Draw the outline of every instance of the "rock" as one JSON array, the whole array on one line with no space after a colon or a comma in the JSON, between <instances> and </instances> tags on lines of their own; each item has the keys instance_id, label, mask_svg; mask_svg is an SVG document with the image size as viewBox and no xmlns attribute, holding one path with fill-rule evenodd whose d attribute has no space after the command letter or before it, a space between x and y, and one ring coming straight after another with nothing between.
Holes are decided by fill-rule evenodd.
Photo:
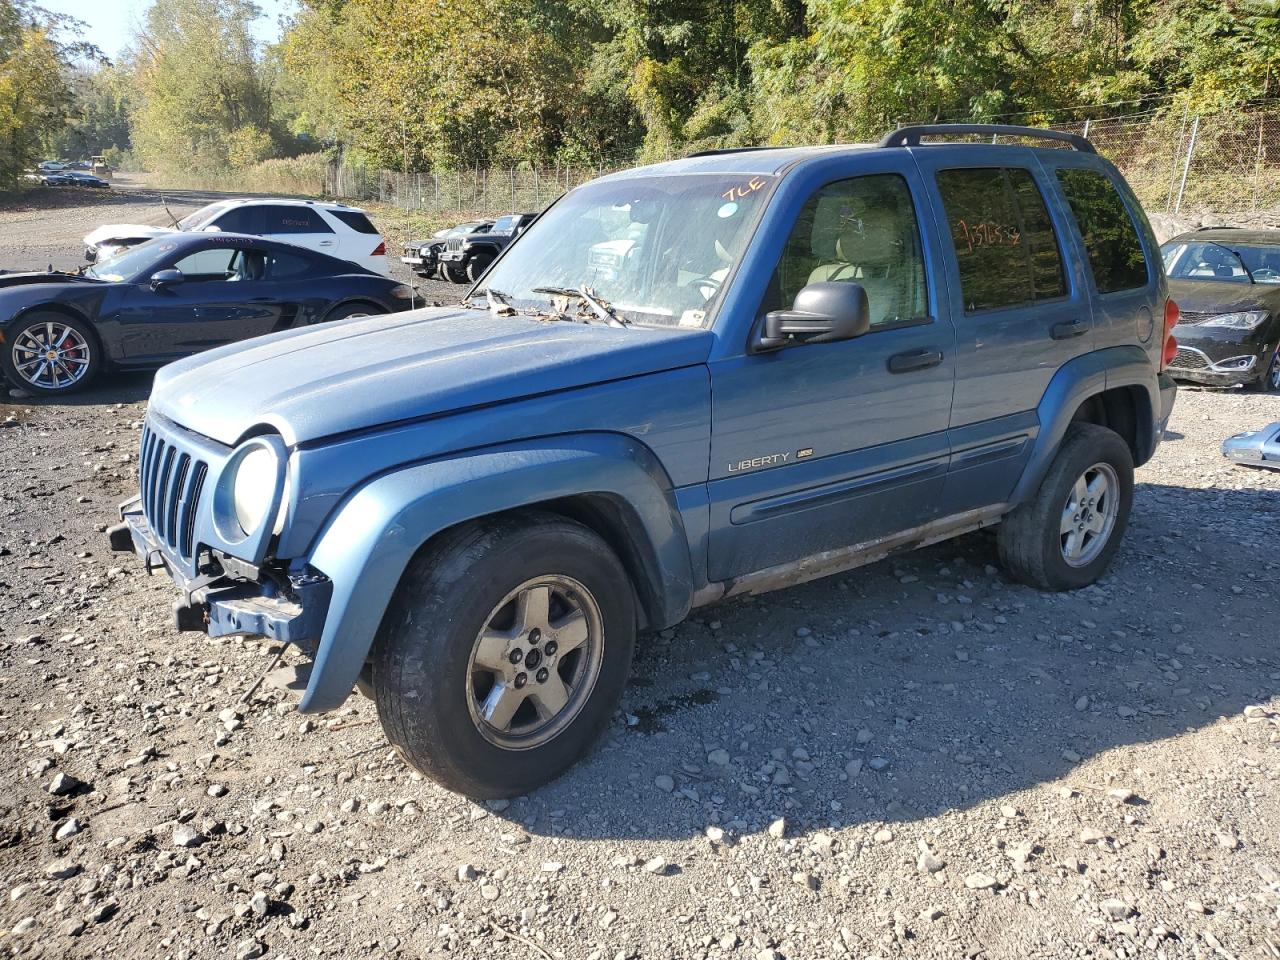
<instances>
[{"instance_id":1,"label":"rock","mask_svg":"<svg viewBox=\"0 0 1280 960\"><path fill-rule=\"evenodd\" d=\"M607 910L601 917L597 924L603 929L608 929L616 922L618 915L614 910Z\"/></svg>"},{"instance_id":2,"label":"rock","mask_svg":"<svg viewBox=\"0 0 1280 960\"><path fill-rule=\"evenodd\" d=\"M248 939L237 945L234 956L236 960L254 960L265 955L267 949L265 945L255 939Z\"/></svg>"},{"instance_id":3,"label":"rock","mask_svg":"<svg viewBox=\"0 0 1280 960\"><path fill-rule=\"evenodd\" d=\"M645 863L643 869L650 874L659 875L665 875L668 869L668 863L663 857L655 857Z\"/></svg>"},{"instance_id":4,"label":"rock","mask_svg":"<svg viewBox=\"0 0 1280 960\"><path fill-rule=\"evenodd\" d=\"M1216 834L1215 838L1218 845L1224 849L1233 850L1238 848L1240 844L1238 837L1231 833L1223 832Z\"/></svg>"},{"instance_id":5,"label":"rock","mask_svg":"<svg viewBox=\"0 0 1280 960\"><path fill-rule=\"evenodd\" d=\"M1110 898L1100 902L1100 907L1110 920L1115 921L1122 921L1131 915L1133 911L1131 907L1122 900L1115 898Z\"/></svg>"},{"instance_id":6,"label":"rock","mask_svg":"<svg viewBox=\"0 0 1280 960\"><path fill-rule=\"evenodd\" d=\"M1105 840L1106 836L1105 832L1093 827L1086 827L1080 831L1080 838L1081 842L1092 844L1099 843Z\"/></svg>"},{"instance_id":7,"label":"rock","mask_svg":"<svg viewBox=\"0 0 1280 960\"><path fill-rule=\"evenodd\" d=\"M811 890L817 890L819 885L817 878L812 873L801 871L793 874L792 881Z\"/></svg>"},{"instance_id":8,"label":"rock","mask_svg":"<svg viewBox=\"0 0 1280 960\"><path fill-rule=\"evenodd\" d=\"M48 793L55 796L64 796L73 793L84 784L76 778L60 771L53 778L47 788Z\"/></svg>"},{"instance_id":9,"label":"rock","mask_svg":"<svg viewBox=\"0 0 1280 960\"><path fill-rule=\"evenodd\" d=\"M243 723L239 714L234 708L226 708L219 713L218 718L224 727L229 733L241 727Z\"/></svg>"},{"instance_id":10,"label":"rock","mask_svg":"<svg viewBox=\"0 0 1280 960\"><path fill-rule=\"evenodd\" d=\"M1208 910L1202 901L1192 899L1186 901L1186 907L1190 912L1202 915L1207 914Z\"/></svg>"},{"instance_id":11,"label":"rock","mask_svg":"<svg viewBox=\"0 0 1280 960\"><path fill-rule=\"evenodd\" d=\"M564 864L556 861L546 861L541 864L541 871L545 873L555 874L561 872L564 868Z\"/></svg>"},{"instance_id":12,"label":"rock","mask_svg":"<svg viewBox=\"0 0 1280 960\"><path fill-rule=\"evenodd\" d=\"M1122 718L1132 718L1136 716L1138 712L1135 708L1127 705L1121 705L1117 707L1117 715Z\"/></svg>"},{"instance_id":13,"label":"rock","mask_svg":"<svg viewBox=\"0 0 1280 960\"><path fill-rule=\"evenodd\" d=\"M964 884L967 888L974 890L982 890L991 889L999 886L999 882L993 877L984 873L976 872L965 877Z\"/></svg>"},{"instance_id":14,"label":"rock","mask_svg":"<svg viewBox=\"0 0 1280 960\"><path fill-rule=\"evenodd\" d=\"M1082 695L1074 702L1074 709L1078 712L1082 712L1088 709L1090 701L1088 695Z\"/></svg>"},{"instance_id":15,"label":"rock","mask_svg":"<svg viewBox=\"0 0 1280 960\"><path fill-rule=\"evenodd\" d=\"M917 870L922 873L933 874L937 873L944 869L946 865L945 861L930 851L923 851L917 859Z\"/></svg>"},{"instance_id":16,"label":"rock","mask_svg":"<svg viewBox=\"0 0 1280 960\"><path fill-rule=\"evenodd\" d=\"M1112 788L1107 791L1107 795L1111 798L1121 803L1131 803L1137 799L1137 794L1133 791L1127 788Z\"/></svg>"},{"instance_id":17,"label":"rock","mask_svg":"<svg viewBox=\"0 0 1280 960\"><path fill-rule=\"evenodd\" d=\"M36 926L36 918L28 916L20 920L12 927L11 932L15 935L23 935L33 930Z\"/></svg>"},{"instance_id":18,"label":"rock","mask_svg":"<svg viewBox=\"0 0 1280 960\"><path fill-rule=\"evenodd\" d=\"M857 777L861 771L863 763L862 758L854 758L845 765L845 773L851 778Z\"/></svg>"},{"instance_id":19,"label":"rock","mask_svg":"<svg viewBox=\"0 0 1280 960\"><path fill-rule=\"evenodd\" d=\"M674 790L674 780L671 776L665 775L660 775L655 777L654 784L659 790L669 793Z\"/></svg>"},{"instance_id":20,"label":"rock","mask_svg":"<svg viewBox=\"0 0 1280 960\"><path fill-rule=\"evenodd\" d=\"M860 728L857 732L855 739L859 745L864 745L870 742L873 738L872 732L866 728Z\"/></svg>"},{"instance_id":21,"label":"rock","mask_svg":"<svg viewBox=\"0 0 1280 960\"><path fill-rule=\"evenodd\" d=\"M946 915L942 909L937 907L930 907L921 911L919 915L920 919L932 922L940 919Z\"/></svg>"},{"instance_id":22,"label":"rock","mask_svg":"<svg viewBox=\"0 0 1280 960\"><path fill-rule=\"evenodd\" d=\"M249 907L253 914L259 917L265 917L268 913L270 909L270 902L265 892L261 891L256 891L250 899Z\"/></svg>"},{"instance_id":23,"label":"rock","mask_svg":"<svg viewBox=\"0 0 1280 960\"><path fill-rule=\"evenodd\" d=\"M892 842L894 835L890 829L886 828L881 828L874 833L873 838L876 842L882 844Z\"/></svg>"},{"instance_id":24,"label":"rock","mask_svg":"<svg viewBox=\"0 0 1280 960\"><path fill-rule=\"evenodd\" d=\"M782 960L781 956L777 951L772 948L764 948L757 953L755 960Z\"/></svg>"},{"instance_id":25,"label":"rock","mask_svg":"<svg viewBox=\"0 0 1280 960\"><path fill-rule=\"evenodd\" d=\"M886 769L890 766L890 762L887 758L880 756L876 756L869 759L867 764L869 768L876 772L880 772Z\"/></svg>"},{"instance_id":26,"label":"rock","mask_svg":"<svg viewBox=\"0 0 1280 960\"><path fill-rule=\"evenodd\" d=\"M50 862L44 868L45 875L54 879L68 879L78 874L81 869L80 864L67 858L61 858Z\"/></svg>"},{"instance_id":27,"label":"rock","mask_svg":"<svg viewBox=\"0 0 1280 960\"><path fill-rule=\"evenodd\" d=\"M477 879L477 873L473 866L469 864L462 864L457 867L456 875L459 882L468 882Z\"/></svg>"},{"instance_id":28,"label":"rock","mask_svg":"<svg viewBox=\"0 0 1280 960\"><path fill-rule=\"evenodd\" d=\"M721 828L712 824L706 828L705 833L706 837L713 843L722 843L725 837L725 831Z\"/></svg>"},{"instance_id":29,"label":"rock","mask_svg":"<svg viewBox=\"0 0 1280 960\"><path fill-rule=\"evenodd\" d=\"M204 843L206 838L193 826L189 824L180 824L173 829L172 842L174 846L182 848L192 848L197 847Z\"/></svg>"},{"instance_id":30,"label":"rock","mask_svg":"<svg viewBox=\"0 0 1280 960\"><path fill-rule=\"evenodd\" d=\"M781 839L785 836L786 830L786 823L785 818L778 818L769 824L767 831L770 837L777 839Z\"/></svg>"},{"instance_id":31,"label":"rock","mask_svg":"<svg viewBox=\"0 0 1280 960\"><path fill-rule=\"evenodd\" d=\"M72 837L81 832L84 828L82 823L77 819L73 817L60 826L55 833L55 839L60 841Z\"/></svg>"},{"instance_id":32,"label":"rock","mask_svg":"<svg viewBox=\"0 0 1280 960\"><path fill-rule=\"evenodd\" d=\"M500 890L496 885L490 884L481 884L480 891L482 898L488 901L494 901L500 896Z\"/></svg>"},{"instance_id":33,"label":"rock","mask_svg":"<svg viewBox=\"0 0 1280 960\"><path fill-rule=\"evenodd\" d=\"M730 762L730 755L727 750L721 749L717 749L710 752L707 756L708 762L715 766L728 766Z\"/></svg>"}]
</instances>

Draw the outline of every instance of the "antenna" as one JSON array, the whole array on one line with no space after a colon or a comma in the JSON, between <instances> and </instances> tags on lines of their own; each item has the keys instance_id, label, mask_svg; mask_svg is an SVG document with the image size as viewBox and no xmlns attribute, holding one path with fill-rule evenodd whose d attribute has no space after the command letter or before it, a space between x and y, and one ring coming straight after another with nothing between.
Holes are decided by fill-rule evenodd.
<instances>
[{"instance_id":1,"label":"antenna","mask_svg":"<svg viewBox=\"0 0 1280 960\"><path fill-rule=\"evenodd\" d=\"M171 226L177 228L179 220L169 209L167 205L167 200L162 192L161 197L162 205L166 213L171 218Z\"/></svg>"}]
</instances>

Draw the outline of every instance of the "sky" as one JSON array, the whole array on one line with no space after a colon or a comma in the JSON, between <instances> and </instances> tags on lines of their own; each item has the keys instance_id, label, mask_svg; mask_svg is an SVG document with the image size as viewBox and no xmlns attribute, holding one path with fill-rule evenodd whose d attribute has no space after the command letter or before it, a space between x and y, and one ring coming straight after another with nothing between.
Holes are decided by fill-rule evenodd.
<instances>
[{"instance_id":1,"label":"sky","mask_svg":"<svg viewBox=\"0 0 1280 960\"><path fill-rule=\"evenodd\" d=\"M37 5L56 12L70 15L90 25L83 38L95 44L113 61L132 38L134 27L140 23L150 0L39 0ZM280 15L290 13L295 7L294 0L255 0L265 15L254 23L254 32L258 39L268 42L276 40L280 36L279 21Z\"/></svg>"}]
</instances>

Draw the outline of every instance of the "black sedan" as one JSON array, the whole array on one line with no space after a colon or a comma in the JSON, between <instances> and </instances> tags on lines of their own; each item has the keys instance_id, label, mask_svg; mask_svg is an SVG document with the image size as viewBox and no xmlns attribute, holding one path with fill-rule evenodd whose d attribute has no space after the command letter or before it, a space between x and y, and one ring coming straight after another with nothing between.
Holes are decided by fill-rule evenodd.
<instances>
[{"instance_id":1,"label":"black sedan","mask_svg":"<svg viewBox=\"0 0 1280 960\"><path fill-rule=\"evenodd\" d=\"M237 234L180 234L150 240L74 274L53 272L0 275L0 370L11 383L36 394L55 395L82 388L103 368L148 369L205 349L291 327L411 309L415 306L415 289L340 259L288 244Z\"/></svg>"},{"instance_id":2,"label":"black sedan","mask_svg":"<svg viewBox=\"0 0 1280 960\"><path fill-rule=\"evenodd\" d=\"M1209 228L1183 234L1163 244L1162 252L1170 283L1170 295L1180 308L1180 317L1174 333L1179 348L1168 372L1176 378L1213 386L1250 385L1264 391L1280 391L1280 230L1249 230L1237 228Z\"/></svg>"}]
</instances>

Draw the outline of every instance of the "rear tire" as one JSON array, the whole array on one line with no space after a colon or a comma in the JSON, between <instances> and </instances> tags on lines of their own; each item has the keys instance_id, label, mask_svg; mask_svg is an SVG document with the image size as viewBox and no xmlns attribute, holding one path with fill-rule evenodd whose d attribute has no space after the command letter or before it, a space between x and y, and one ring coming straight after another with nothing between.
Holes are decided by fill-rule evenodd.
<instances>
[{"instance_id":1,"label":"rear tire","mask_svg":"<svg viewBox=\"0 0 1280 960\"><path fill-rule=\"evenodd\" d=\"M518 796L551 781L583 756L609 722L621 696L630 667L636 628L635 598L625 570L612 550L591 529L553 515L532 512L471 523L445 534L410 562L380 628L372 656L374 693L384 733L408 763L450 790L478 799Z\"/></svg>"},{"instance_id":2,"label":"rear tire","mask_svg":"<svg viewBox=\"0 0 1280 960\"><path fill-rule=\"evenodd\" d=\"M94 379L103 367L105 360L101 343L88 323L56 311L38 310L26 315L9 327L0 346L0 369L13 386L41 396L60 396L83 389Z\"/></svg>"},{"instance_id":3,"label":"rear tire","mask_svg":"<svg viewBox=\"0 0 1280 960\"><path fill-rule=\"evenodd\" d=\"M1280 344L1278 344L1272 354L1269 362L1258 379L1251 384L1255 390L1262 393L1280 393Z\"/></svg>"},{"instance_id":4,"label":"rear tire","mask_svg":"<svg viewBox=\"0 0 1280 960\"><path fill-rule=\"evenodd\" d=\"M1120 545L1127 523L1133 496L1133 459L1126 442L1111 429L1088 423L1072 423L1035 497L1011 511L997 528L997 542L1002 563L1009 574L1027 584L1048 591L1076 590L1096 582L1105 572Z\"/></svg>"}]
</instances>

